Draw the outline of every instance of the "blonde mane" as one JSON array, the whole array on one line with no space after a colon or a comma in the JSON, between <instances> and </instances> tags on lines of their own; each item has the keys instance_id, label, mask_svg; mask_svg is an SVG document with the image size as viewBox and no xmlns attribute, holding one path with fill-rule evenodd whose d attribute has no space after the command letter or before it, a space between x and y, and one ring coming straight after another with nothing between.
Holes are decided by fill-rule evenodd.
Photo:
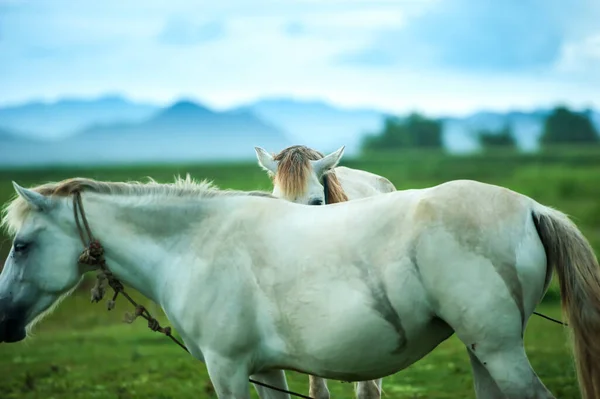
<instances>
[{"instance_id":1,"label":"blonde mane","mask_svg":"<svg viewBox=\"0 0 600 399\"><path fill-rule=\"evenodd\" d=\"M67 197L76 192L90 192L109 195L132 196L140 196L160 198L176 197L205 198L210 198L218 196L238 196L243 195L276 198L269 193L261 191L255 191L221 190L211 182L206 180L200 181L194 181L188 173L185 178L177 177L173 183L161 184L150 178L146 183L134 181L130 182L107 182L84 178L73 178L57 182L46 183L31 189L45 196ZM31 210L29 204L19 195L6 204L2 211L2 219L1 224L11 235L15 234L28 214Z\"/></svg>"},{"instance_id":2,"label":"blonde mane","mask_svg":"<svg viewBox=\"0 0 600 399\"><path fill-rule=\"evenodd\" d=\"M310 165L310 161L322 159L324 155L317 151L302 145L297 145L286 148L274 156L274 160L278 162L277 174L273 178L281 188L284 194L289 197L296 197L301 195L305 189L308 177L311 169ZM333 170L326 174L328 181L327 187L328 203L336 203L348 201L348 198L341 185L334 171Z\"/></svg>"}]
</instances>

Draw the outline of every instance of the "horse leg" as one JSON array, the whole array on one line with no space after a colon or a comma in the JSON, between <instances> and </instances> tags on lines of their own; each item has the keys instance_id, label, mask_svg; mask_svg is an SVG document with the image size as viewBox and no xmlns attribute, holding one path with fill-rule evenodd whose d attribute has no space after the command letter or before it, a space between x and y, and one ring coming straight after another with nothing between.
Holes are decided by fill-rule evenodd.
<instances>
[{"instance_id":1,"label":"horse leg","mask_svg":"<svg viewBox=\"0 0 600 399\"><path fill-rule=\"evenodd\" d=\"M309 396L314 399L330 399L330 394L327 385L326 380L322 378L309 375Z\"/></svg>"},{"instance_id":2,"label":"horse leg","mask_svg":"<svg viewBox=\"0 0 600 399\"><path fill-rule=\"evenodd\" d=\"M478 359L484 366L499 388L508 399L544 399L555 398L543 384L533 370L526 356L522 341L521 342L502 346L498 348L495 342L492 346L484 341L475 354Z\"/></svg>"},{"instance_id":3,"label":"horse leg","mask_svg":"<svg viewBox=\"0 0 600 399\"><path fill-rule=\"evenodd\" d=\"M357 383L356 388L356 399L379 399L381 396L381 391L382 379L376 379L378 380L365 381L361 381Z\"/></svg>"},{"instance_id":4,"label":"horse leg","mask_svg":"<svg viewBox=\"0 0 600 399\"><path fill-rule=\"evenodd\" d=\"M231 359L204 352L206 366L213 386L219 399L251 399L248 383L249 375L244 363L238 359Z\"/></svg>"},{"instance_id":5,"label":"horse leg","mask_svg":"<svg viewBox=\"0 0 600 399\"><path fill-rule=\"evenodd\" d=\"M446 307L447 314L444 319L455 331L460 340L465 344L483 367L477 365L473 367L476 374L476 391L495 392L490 383L491 378L506 399L531 399L554 398L537 376L531 367L524 350L522 335L523 327L520 313L514 304L501 298L501 294L494 297L488 297L487 306L480 307L481 303L474 302L466 297L456 297L457 301L453 304L452 309ZM489 374L489 379L483 372L484 368ZM482 397L486 398L490 395L481 393ZM494 309L496 313L490 313L490 309ZM456 308L463 311L456 312Z\"/></svg>"},{"instance_id":6,"label":"horse leg","mask_svg":"<svg viewBox=\"0 0 600 399\"><path fill-rule=\"evenodd\" d=\"M282 370L273 370L261 373L251 376L252 379L262 383L286 390L288 390L288 387L284 371ZM291 399L289 394L258 385L254 384L254 386L258 394L261 399Z\"/></svg>"},{"instance_id":7,"label":"horse leg","mask_svg":"<svg viewBox=\"0 0 600 399\"><path fill-rule=\"evenodd\" d=\"M504 399L505 395L500 390L488 371L474 354L467 348L467 351L469 355L473 372L474 384L477 399Z\"/></svg>"}]
</instances>

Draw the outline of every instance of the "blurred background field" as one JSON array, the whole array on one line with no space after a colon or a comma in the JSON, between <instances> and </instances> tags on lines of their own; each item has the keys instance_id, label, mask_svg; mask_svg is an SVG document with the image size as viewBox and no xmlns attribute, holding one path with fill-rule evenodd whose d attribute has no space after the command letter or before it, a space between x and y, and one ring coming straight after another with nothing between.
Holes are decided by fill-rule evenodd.
<instances>
[{"instance_id":1,"label":"blurred background field","mask_svg":"<svg viewBox=\"0 0 600 399\"><path fill-rule=\"evenodd\" d=\"M571 215L596 250L600 251L600 8L596 0L504 2L474 2L467 0L246 1L194 2L187 0L107 0L99 2L0 0L0 204L13 197L12 180L26 187L76 176L116 181L154 179L164 183L189 172L194 178L212 180L222 188L270 190L270 180L254 161L254 145L275 153L292 144L305 144L325 153L347 146L342 164L386 176L400 189L427 187L455 179L473 179L510 188ZM0 398L213 398L205 367L141 323L122 324L123 302L108 314L103 304L88 303L89 279L47 319L35 328L33 338L15 345L0 345ZM474 398L468 356L454 336L420 362L384 381L385 398ZM538 375L558 398L579 398L567 337L568 329L533 316L525 336L527 353ZM560 319L559 294L554 280L539 310ZM330 381L332 398L351 397L352 385ZM308 377L289 372L292 389L307 393ZM11 238L0 232L0 268L11 247Z\"/></svg>"}]
</instances>

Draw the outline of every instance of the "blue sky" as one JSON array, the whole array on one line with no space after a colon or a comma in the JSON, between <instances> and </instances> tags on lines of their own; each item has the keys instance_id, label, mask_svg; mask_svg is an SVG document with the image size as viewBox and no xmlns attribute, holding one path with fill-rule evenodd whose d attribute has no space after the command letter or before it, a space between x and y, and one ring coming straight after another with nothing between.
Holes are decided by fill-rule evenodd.
<instances>
[{"instance_id":1,"label":"blue sky","mask_svg":"<svg viewBox=\"0 0 600 399\"><path fill-rule=\"evenodd\" d=\"M237 0L217 1L93 0L0 0L0 105L19 103L33 99L54 100L63 96L95 96L107 93L120 93L133 99L166 104L181 97L194 98L216 108L225 108L269 96L292 96L309 99L323 99L345 106L371 106L399 112L418 110L430 113L464 114L479 109L529 109L563 102L577 107L600 106L600 0L392 0L307 0L297 1Z\"/></svg>"}]
</instances>

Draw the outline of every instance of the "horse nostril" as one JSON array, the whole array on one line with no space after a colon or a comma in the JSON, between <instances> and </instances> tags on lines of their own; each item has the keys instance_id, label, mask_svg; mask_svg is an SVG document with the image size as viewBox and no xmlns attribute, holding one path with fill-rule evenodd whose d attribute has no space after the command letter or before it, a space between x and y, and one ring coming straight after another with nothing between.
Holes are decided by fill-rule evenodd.
<instances>
[{"instance_id":1,"label":"horse nostril","mask_svg":"<svg viewBox=\"0 0 600 399\"><path fill-rule=\"evenodd\" d=\"M324 202L320 199L312 199L314 200L310 200L309 205L322 205L323 203Z\"/></svg>"}]
</instances>

